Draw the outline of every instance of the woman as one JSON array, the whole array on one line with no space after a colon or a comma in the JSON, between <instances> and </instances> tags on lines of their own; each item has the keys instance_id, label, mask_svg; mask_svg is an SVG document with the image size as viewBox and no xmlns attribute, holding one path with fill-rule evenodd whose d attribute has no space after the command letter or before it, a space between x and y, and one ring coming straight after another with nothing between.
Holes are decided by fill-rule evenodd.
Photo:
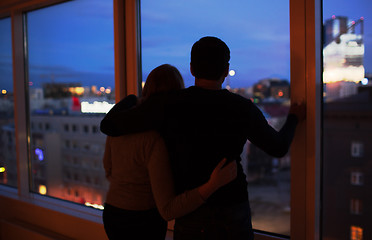
<instances>
[{"instance_id":1,"label":"woman","mask_svg":"<svg viewBox=\"0 0 372 240\"><path fill-rule=\"evenodd\" d=\"M104 158L104 166L110 185L107 195L103 217L104 226L109 239L164 239L167 227L167 220L182 216L197 209L215 190L236 178L236 162L229 163L224 168L225 160L221 161L212 173L208 182L199 187L176 196L174 192L173 180L166 147L162 138L155 130L146 132L116 137L107 137ZM168 64L164 64L154 69L149 75L143 90L143 101L151 95L173 90L184 88L182 76L176 68ZM115 104L115 108L131 108L136 102L137 98L132 95Z\"/></svg>"}]
</instances>

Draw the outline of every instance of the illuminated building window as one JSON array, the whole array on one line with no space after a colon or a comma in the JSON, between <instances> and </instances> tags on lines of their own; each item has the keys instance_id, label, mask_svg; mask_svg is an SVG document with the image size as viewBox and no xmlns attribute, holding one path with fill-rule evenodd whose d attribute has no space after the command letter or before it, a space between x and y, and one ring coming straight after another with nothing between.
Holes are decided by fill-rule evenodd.
<instances>
[{"instance_id":1,"label":"illuminated building window","mask_svg":"<svg viewBox=\"0 0 372 240\"><path fill-rule=\"evenodd\" d=\"M351 199L350 204L350 212L351 214L355 214L357 215L362 214L362 201L359 199Z\"/></svg>"},{"instance_id":2,"label":"illuminated building window","mask_svg":"<svg viewBox=\"0 0 372 240\"><path fill-rule=\"evenodd\" d=\"M363 185L364 183L364 174L362 172L358 171L353 171L351 172L351 176L350 180L352 185Z\"/></svg>"},{"instance_id":3,"label":"illuminated building window","mask_svg":"<svg viewBox=\"0 0 372 240\"><path fill-rule=\"evenodd\" d=\"M40 161L43 161L44 159L44 153L42 149L38 148L36 148L35 151L36 158Z\"/></svg>"},{"instance_id":4,"label":"illuminated building window","mask_svg":"<svg viewBox=\"0 0 372 240\"><path fill-rule=\"evenodd\" d=\"M45 195L47 193L47 189L45 185L39 185L39 192L41 195Z\"/></svg>"},{"instance_id":5,"label":"illuminated building window","mask_svg":"<svg viewBox=\"0 0 372 240\"><path fill-rule=\"evenodd\" d=\"M356 226L351 226L350 229L350 240L363 240L363 228Z\"/></svg>"},{"instance_id":6,"label":"illuminated building window","mask_svg":"<svg viewBox=\"0 0 372 240\"><path fill-rule=\"evenodd\" d=\"M351 146L351 156L354 157L363 157L364 145L362 142L358 141L352 141Z\"/></svg>"}]
</instances>

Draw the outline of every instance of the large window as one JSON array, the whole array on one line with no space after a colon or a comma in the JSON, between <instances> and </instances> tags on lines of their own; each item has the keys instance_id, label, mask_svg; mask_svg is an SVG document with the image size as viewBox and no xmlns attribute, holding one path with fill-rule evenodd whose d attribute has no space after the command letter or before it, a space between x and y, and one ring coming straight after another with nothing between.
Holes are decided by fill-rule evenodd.
<instances>
[{"instance_id":1,"label":"large window","mask_svg":"<svg viewBox=\"0 0 372 240\"><path fill-rule=\"evenodd\" d=\"M16 159L15 136L14 113L14 99L13 82L12 55L11 32L11 22L9 17L4 19L0 19L0 184L4 184L15 187L17 186L17 164Z\"/></svg>"},{"instance_id":2,"label":"large window","mask_svg":"<svg viewBox=\"0 0 372 240\"><path fill-rule=\"evenodd\" d=\"M372 141L372 28L371 1L365 0L356 2L347 1L323 0L324 35L323 52L324 65L323 70L323 206L322 218L323 222L323 239L371 239L372 233L370 214L372 207L368 203L372 202L371 180L372 170L372 154L371 149Z\"/></svg>"},{"instance_id":3,"label":"large window","mask_svg":"<svg viewBox=\"0 0 372 240\"><path fill-rule=\"evenodd\" d=\"M194 80L190 72L190 51L194 42L205 36L217 36L227 43L231 51L230 72L223 86L231 91L251 99L261 108L268 120L274 127L279 129L286 119L289 107L290 89L289 8L289 2L272 0L258 1L187 0L178 1L166 0L157 1L141 0L142 73L144 81L152 69L164 63L172 64L179 69L184 78L186 87L194 85ZM249 194L253 219L253 228L260 230L290 236L290 155L279 159L271 157L247 142L242 155L242 164L247 176Z\"/></svg>"},{"instance_id":4,"label":"large window","mask_svg":"<svg viewBox=\"0 0 372 240\"><path fill-rule=\"evenodd\" d=\"M76 239L97 234L89 239L104 238L104 233L93 223L75 224L84 217L82 212L92 212L101 218L98 211L28 193L30 183L33 192L74 201L100 204L98 195L87 197L101 183L94 170L101 171L100 161L90 157L94 151L100 160L101 144L90 144L98 134L98 121L92 123L93 114L79 114L83 107L95 111L94 101L83 101L82 88L101 92L97 102L106 97L108 104L113 103L113 80L113 41L108 45L100 45L103 36L112 36L112 19L119 23L114 30L116 42L125 43L129 50L137 49L132 42L135 22L131 17L139 12L132 6L140 0L127 1L113 0L117 7L126 7L113 19L111 1L75 0L38 10L42 6L51 5L60 1L38 0L0 0L0 171L0 200L2 204L1 223L5 218L18 220ZM291 221L286 208L279 214L272 214L270 206L259 208L267 199L276 201L271 206L289 197L288 189L266 184L284 171L262 171L261 183L249 184L255 229L287 234L291 222L291 239L370 239L372 235L370 222L371 182L371 109L370 96L372 54L371 49L371 1L319 0L291 0L290 4L292 97L300 95L307 101L308 110L307 121L300 125L292 150L291 166L292 184ZM236 73L226 81L224 87L243 92L261 79L276 77L289 80L289 18L287 2L279 1L162 1L141 0L143 80L151 69L162 63L170 63L179 68L189 86L193 84L189 69L189 54L192 44L203 35L217 35L228 43L232 51L231 67ZM117 76L121 80L129 73L136 71L136 59L116 45L118 61L125 61ZM102 65L93 64L99 48L111 56L100 57L102 62L111 64L106 72L111 75L111 84L102 84L105 78L97 71ZM323 50L324 55L324 98L319 97L317 56ZM324 50L317 46L321 16L324 24ZM23 59L27 57L29 89L24 89ZM117 80L118 99L123 97L129 84ZM278 231L272 228L276 221L268 217L281 219L286 231ZM23 114L28 109L23 106L25 90L30 111L28 120ZM49 214L56 217L65 227L50 222ZM28 30L28 44L23 43L22 30ZM71 212L70 205L83 210L77 214ZM62 102L60 98L65 100L60 110L50 108ZM265 69L271 61L275 61L272 72ZM322 172L317 167L320 153L322 157ZM28 172L27 156L31 156L31 171ZM23 47L29 47L28 55L22 56ZM276 211L288 205L286 200L285 204L275 206ZM23 26L22 19L25 12L28 22ZM287 21L281 28L275 26L283 20ZM322 126L316 121L322 112ZM274 237L259 236L256 239L274 239ZM135 86L136 78L126 79ZM91 47L92 55L86 55L86 49ZM274 55L285 56L280 60L275 60ZM101 29L100 24L109 21L108 25ZM26 125L30 130L30 136L25 133ZM246 74L251 67L256 69ZM10 230L4 227L4 234ZM173 28L168 23L176 23ZM275 45L283 41L287 44ZM248 52L244 46L251 47ZM81 65L87 63L91 68ZM278 161L273 159L274 167ZM98 75L102 81L96 81ZM254 194L263 194L256 198ZM51 90L44 94L44 89ZM77 225L80 231L75 231Z\"/></svg>"},{"instance_id":5,"label":"large window","mask_svg":"<svg viewBox=\"0 0 372 240\"><path fill-rule=\"evenodd\" d=\"M99 132L99 124L105 113L114 102L114 68L113 23L113 2L104 0L82 0L69 2L46 8L26 13L28 57L29 116L30 135L31 191L45 195L95 207L101 208L103 203L108 184L105 178L102 162L105 140L105 136Z\"/></svg>"}]
</instances>

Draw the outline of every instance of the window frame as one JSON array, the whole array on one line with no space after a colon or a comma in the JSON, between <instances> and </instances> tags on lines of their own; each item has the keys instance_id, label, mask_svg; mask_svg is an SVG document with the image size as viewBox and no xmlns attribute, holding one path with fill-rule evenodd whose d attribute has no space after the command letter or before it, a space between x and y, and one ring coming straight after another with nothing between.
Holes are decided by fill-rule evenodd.
<instances>
[{"instance_id":1,"label":"window frame","mask_svg":"<svg viewBox=\"0 0 372 240\"><path fill-rule=\"evenodd\" d=\"M297 127L296 134L291 149L291 238L296 239L321 239L321 215L320 211L321 207L321 140L322 86L322 0L301 0L303 1L290 0L290 34L291 64L291 102L303 101L307 104L306 120Z\"/></svg>"},{"instance_id":2,"label":"window frame","mask_svg":"<svg viewBox=\"0 0 372 240\"><path fill-rule=\"evenodd\" d=\"M305 101L307 105L307 120L299 125L291 150L292 161L291 170L291 232L291 239L320 239L320 207L321 203L320 194L321 176L320 172L321 140L321 99L322 44L321 40L322 28L322 0L290 0L290 48L291 70L291 101ZM29 192L29 154L28 150L29 142L29 131L26 100L27 95L25 59L26 55L23 28L24 30L24 12L68 1L66 0L5 0L0 3L0 17L11 16L12 32L13 64L13 77L15 104L16 145L18 172L18 189L0 185L0 202L7 201L3 199L18 200L22 202L58 212L76 218L82 218L94 223L101 223L101 211L81 206L61 200L35 194ZM140 0L113 0L114 4L115 89L116 101L117 101L129 94L139 94L141 90L141 43L139 18L140 20ZM284 239L272 235L256 232L256 239ZM69 232L71 236L77 236Z\"/></svg>"},{"instance_id":3,"label":"window frame","mask_svg":"<svg viewBox=\"0 0 372 240\"><path fill-rule=\"evenodd\" d=\"M351 149L350 154L352 158L362 158L364 155L364 143L362 141L354 140L352 141L351 142Z\"/></svg>"},{"instance_id":4,"label":"window frame","mask_svg":"<svg viewBox=\"0 0 372 240\"><path fill-rule=\"evenodd\" d=\"M15 118L16 150L18 183L18 187L14 188L2 185L0 187L0 195L25 202L54 211L58 211L76 217L81 218L96 223L102 223L101 215L101 211L83 206L78 205L72 202L68 202L63 200L30 192L30 165L29 161L31 152L29 152L30 140L30 122L28 114L28 92L27 94L28 87L26 83L27 79L27 55L26 28L26 21L24 13L46 7L61 3L67 2L70 0L24 0L13 4L6 1L0 4L0 18L10 16L11 18L13 65L13 74Z\"/></svg>"}]
</instances>

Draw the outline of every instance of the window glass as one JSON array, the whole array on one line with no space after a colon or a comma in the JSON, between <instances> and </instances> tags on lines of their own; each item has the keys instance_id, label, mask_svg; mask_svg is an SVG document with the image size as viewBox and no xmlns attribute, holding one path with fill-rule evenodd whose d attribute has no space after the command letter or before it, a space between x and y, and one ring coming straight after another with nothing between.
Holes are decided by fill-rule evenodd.
<instances>
[{"instance_id":1,"label":"window glass","mask_svg":"<svg viewBox=\"0 0 372 240\"><path fill-rule=\"evenodd\" d=\"M190 51L194 42L205 36L217 36L227 43L231 51L230 72L224 83L223 87L252 100L261 108L268 120L278 130L284 122L289 108L290 78L289 23L289 1L281 1L271 0L257 1L235 0L231 1L213 0L181 0L177 1L167 0L154 1L148 0L141 0L142 79L145 80L151 70L160 65L167 63L176 66L184 77L186 87L194 85L194 80L190 72ZM269 156L247 142L242 155L242 165L247 176L249 194L253 219L253 228L285 235L290 235L290 155L278 159Z\"/></svg>"},{"instance_id":2,"label":"window glass","mask_svg":"<svg viewBox=\"0 0 372 240\"><path fill-rule=\"evenodd\" d=\"M31 131L30 152L31 160L31 190L37 193L95 207L101 208L108 185L101 162L104 150L105 136L98 131L88 131L89 128L99 129L99 124L107 109L100 106L111 106L114 102L114 63L113 36L113 1L99 0L78 0L65 3L27 13L28 68L29 80L29 104ZM96 182L90 181L97 178Z\"/></svg>"},{"instance_id":3,"label":"window glass","mask_svg":"<svg viewBox=\"0 0 372 240\"><path fill-rule=\"evenodd\" d=\"M363 143L361 142L356 141L352 141L351 146L351 156L354 157L362 157L363 155Z\"/></svg>"},{"instance_id":4,"label":"window glass","mask_svg":"<svg viewBox=\"0 0 372 240\"><path fill-rule=\"evenodd\" d=\"M0 184L3 184L15 187L17 186L17 173L16 150L14 115L14 103L13 80L12 57L11 27L11 22L10 18L0 19Z\"/></svg>"},{"instance_id":5,"label":"window glass","mask_svg":"<svg viewBox=\"0 0 372 240\"><path fill-rule=\"evenodd\" d=\"M323 142L323 168L322 219L323 239L369 239L372 234L370 217L367 213L372 211L370 204L362 204L372 202L371 185L370 177L372 173L372 153L371 149L372 139L372 123L371 119L372 113L372 37L372 2L368 0L362 0L357 2L341 0L323 0L323 22L324 26L323 39Z\"/></svg>"},{"instance_id":6,"label":"window glass","mask_svg":"<svg viewBox=\"0 0 372 240\"><path fill-rule=\"evenodd\" d=\"M351 226L350 231L350 240L363 240L363 229L361 227L355 226Z\"/></svg>"},{"instance_id":7,"label":"window glass","mask_svg":"<svg viewBox=\"0 0 372 240\"><path fill-rule=\"evenodd\" d=\"M350 212L353 214L361 214L362 212L362 202L358 199L353 199L355 198L351 199L350 204Z\"/></svg>"},{"instance_id":8,"label":"window glass","mask_svg":"<svg viewBox=\"0 0 372 240\"><path fill-rule=\"evenodd\" d=\"M363 172L359 171L352 171L351 174L351 184L356 185L363 185L364 181L364 176Z\"/></svg>"}]
</instances>

